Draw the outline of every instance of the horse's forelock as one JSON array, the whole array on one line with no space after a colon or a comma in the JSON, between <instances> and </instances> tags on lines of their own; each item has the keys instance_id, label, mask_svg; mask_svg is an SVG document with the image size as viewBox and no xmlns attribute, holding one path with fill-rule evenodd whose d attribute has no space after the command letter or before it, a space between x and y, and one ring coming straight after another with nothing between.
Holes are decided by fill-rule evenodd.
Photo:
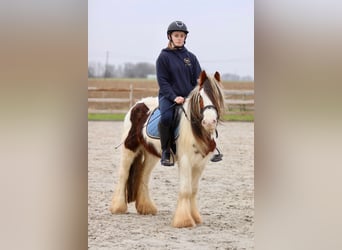
<instances>
[{"instance_id":1,"label":"horse's forelock","mask_svg":"<svg viewBox=\"0 0 342 250\"><path fill-rule=\"evenodd\" d=\"M189 108L191 119L192 121L196 120L200 121L201 119L201 106L200 108L201 97L199 88L198 86L191 92L190 97L190 103Z\"/></svg>"},{"instance_id":2,"label":"horse's forelock","mask_svg":"<svg viewBox=\"0 0 342 250\"><path fill-rule=\"evenodd\" d=\"M213 106L214 105L217 109L217 110L220 120L222 117L222 116L224 109L224 99L220 84L217 80L211 77L208 77L202 85L204 91L210 100Z\"/></svg>"}]
</instances>

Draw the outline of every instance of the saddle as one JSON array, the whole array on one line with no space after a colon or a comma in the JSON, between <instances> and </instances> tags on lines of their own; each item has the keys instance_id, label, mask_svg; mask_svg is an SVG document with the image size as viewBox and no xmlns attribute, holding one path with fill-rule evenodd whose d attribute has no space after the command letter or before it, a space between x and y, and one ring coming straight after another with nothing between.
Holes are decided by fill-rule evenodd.
<instances>
[{"instance_id":1,"label":"saddle","mask_svg":"<svg viewBox=\"0 0 342 250\"><path fill-rule=\"evenodd\" d=\"M154 109L147 122L146 128L146 132L149 137L155 139L160 139L160 136L158 126L160 120L160 116L161 116L159 107L155 108L157 109ZM177 106L175 108L174 114L174 118L171 125L171 129L174 131L173 138L174 141L178 138L179 134L179 125L182 109L181 111L181 107Z\"/></svg>"}]
</instances>

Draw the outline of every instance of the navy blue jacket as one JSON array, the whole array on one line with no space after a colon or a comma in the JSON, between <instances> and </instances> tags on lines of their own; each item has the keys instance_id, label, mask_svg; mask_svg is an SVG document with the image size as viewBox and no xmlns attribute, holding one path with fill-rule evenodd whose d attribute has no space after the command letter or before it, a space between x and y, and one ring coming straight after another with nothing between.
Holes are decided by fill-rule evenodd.
<instances>
[{"instance_id":1,"label":"navy blue jacket","mask_svg":"<svg viewBox=\"0 0 342 250\"><path fill-rule=\"evenodd\" d=\"M172 49L166 48L162 50L156 62L157 79L159 86L159 98L164 97L173 102L177 96L187 97L189 94L197 84L197 80L201 72L201 68L199 63L195 55L189 51L184 47L180 49Z\"/></svg>"}]
</instances>

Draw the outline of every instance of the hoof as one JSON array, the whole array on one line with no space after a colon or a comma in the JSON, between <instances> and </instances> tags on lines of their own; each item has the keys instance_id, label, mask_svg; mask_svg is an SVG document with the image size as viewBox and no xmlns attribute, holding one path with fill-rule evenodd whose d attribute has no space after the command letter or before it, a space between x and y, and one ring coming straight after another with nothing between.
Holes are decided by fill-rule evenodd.
<instances>
[{"instance_id":1,"label":"hoof","mask_svg":"<svg viewBox=\"0 0 342 250\"><path fill-rule=\"evenodd\" d=\"M178 220L174 219L172 223L172 226L176 228L179 228L192 227L196 226L195 221L191 218L183 220Z\"/></svg>"},{"instance_id":2,"label":"hoof","mask_svg":"<svg viewBox=\"0 0 342 250\"><path fill-rule=\"evenodd\" d=\"M192 212L192 217L194 220L196 224L201 224L203 222L201 217L199 213L198 212L194 212L193 214Z\"/></svg>"},{"instance_id":3,"label":"hoof","mask_svg":"<svg viewBox=\"0 0 342 250\"><path fill-rule=\"evenodd\" d=\"M128 208L126 203L122 204L112 204L110 208L111 209L109 209L112 214L122 214L127 213Z\"/></svg>"},{"instance_id":4,"label":"hoof","mask_svg":"<svg viewBox=\"0 0 342 250\"><path fill-rule=\"evenodd\" d=\"M196 224L202 224L202 222L203 222L201 217L199 216L197 217L193 217Z\"/></svg>"},{"instance_id":5,"label":"hoof","mask_svg":"<svg viewBox=\"0 0 342 250\"><path fill-rule=\"evenodd\" d=\"M147 204L142 205L136 204L136 209L139 214L146 215L150 214L153 215L157 214L157 209L154 204L146 205Z\"/></svg>"}]
</instances>

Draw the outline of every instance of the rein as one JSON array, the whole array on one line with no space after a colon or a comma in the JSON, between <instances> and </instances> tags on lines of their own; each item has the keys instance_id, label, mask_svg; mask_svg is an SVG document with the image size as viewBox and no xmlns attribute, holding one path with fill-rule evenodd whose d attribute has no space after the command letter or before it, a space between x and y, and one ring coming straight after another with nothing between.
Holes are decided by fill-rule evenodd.
<instances>
[{"instance_id":1,"label":"rein","mask_svg":"<svg viewBox=\"0 0 342 250\"><path fill-rule=\"evenodd\" d=\"M180 105L181 108L185 116L190 123L190 119L188 117L183 105Z\"/></svg>"}]
</instances>

